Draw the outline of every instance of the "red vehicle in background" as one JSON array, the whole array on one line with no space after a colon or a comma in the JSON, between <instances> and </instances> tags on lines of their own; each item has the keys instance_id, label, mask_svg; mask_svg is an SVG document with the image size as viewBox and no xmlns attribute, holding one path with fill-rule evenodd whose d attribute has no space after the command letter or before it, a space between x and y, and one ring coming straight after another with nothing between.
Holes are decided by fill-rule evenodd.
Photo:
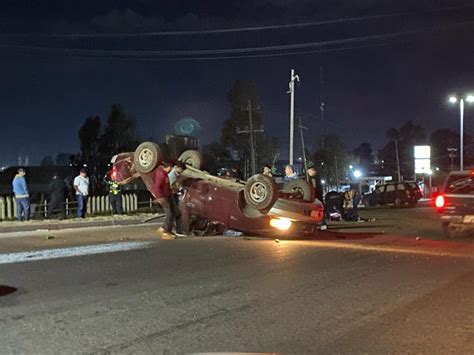
<instances>
[{"instance_id":1,"label":"red vehicle in background","mask_svg":"<svg viewBox=\"0 0 474 355\"><path fill-rule=\"evenodd\" d=\"M240 231L249 234L274 236L298 236L302 234L314 233L318 230L322 220L324 212L322 203L315 199L315 193L313 187L307 182L303 180L295 180L287 185L281 192L272 178L259 174L253 176L246 182L231 178L218 177L201 170L203 164L201 155L196 151L191 150L183 153L178 159L186 164L187 168L179 179L182 187L181 209L184 231L188 228L199 230L205 229L211 224L220 226L222 230L229 229ZM112 158L113 169L119 181L134 177L141 177L148 190L152 191L154 171L164 159L158 144L150 142L144 142L138 146L135 152L121 153Z\"/></svg>"}]
</instances>

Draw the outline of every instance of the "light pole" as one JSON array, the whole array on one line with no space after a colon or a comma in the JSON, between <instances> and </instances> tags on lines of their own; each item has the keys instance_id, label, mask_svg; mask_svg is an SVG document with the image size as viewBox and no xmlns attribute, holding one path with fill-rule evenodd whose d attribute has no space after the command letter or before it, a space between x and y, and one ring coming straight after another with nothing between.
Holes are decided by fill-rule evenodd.
<instances>
[{"instance_id":1,"label":"light pole","mask_svg":"<svg viewBox=\"0 0 474 355\"><path fill-rule=\"evenodd\" d=\"M295 85L295 81L299 81L299 76L294 74L296 73L295 72L293 68L291 71L289 86L289 90L288 92L290 95L290 149L289 164L293 166L293 158L294 152L293 154L294 146L294 99Z\"/></svg>"},{"instance_id":2,"label":"light pole","mask_svg":"<svg viewBox=\"0 0 474 355\"><path fill-rule=\"evenodd\" d=\"M464 128L464 101L468 102L469 103L473 103L474 101L474 95L466 95L465 99L464 97L463 97L459 99L460 115L460 171L464 170L464 162L463 160L464 156L463 152L464 144L464 132L463 134ZM453 104L457 104L458 100L457 96L453 95L449 97L449 102Z\"/></svg>"}]
</instances>

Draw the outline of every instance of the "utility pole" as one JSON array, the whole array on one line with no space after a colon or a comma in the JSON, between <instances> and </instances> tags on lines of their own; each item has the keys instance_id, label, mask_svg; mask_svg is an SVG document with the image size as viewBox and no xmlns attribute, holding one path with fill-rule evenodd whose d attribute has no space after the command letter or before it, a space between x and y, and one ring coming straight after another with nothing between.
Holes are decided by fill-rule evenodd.
<instances>
[{"instance_id":1,"label":"utility pole","mask_svg":"<svg viewBox=\"0 0 474 355\"><path fill-rule=\"evenodd\" d=\"M300 130L300 134L302 150L304 165L306 180L309 180L309 177L307 173L307 163L305 147L303 130L308 130L308 128L302 125L302 120L300 115L299 118L299 122L298 126Z\"/></svg>"},{"instance_id":2,"label":"utility pole","mask_svg":"<svg viewBox=\"0 0 474 355\"><path fill-rule=\"evenodd\" d=\"M397 138L393 141L395 142L396 156L397 168L398 182L402 181L401 180L400 163L399 159L398 142L398 138Z\"/></svg>"},{"instance_id":3,"label":"utility pole","mask_svg":"<svg viewBox=\"0 0 474 355\"><path fill-rule=\"evenodd\" d=\"M294 148L294 99L295 85L295 81L299 82L299 76L294 74L296 73L295 72L293 68L291 71L289 86L289 90L288 92L290 95L290 145L289 164L293 166Z\"/></svg>"},{"instance_id":4,"label":"utility pole","mask_svg":"<svg viewBox=\"0 0 474 355\"><path fill-rule=\"evenodd\" d=\"M454 169L454 161L455 153L457 150L456 148L450 147L446 149L449 153L449 157L451 162L451 167L450 171L453 171Z\"/></svg>"},{"instance_id":5,"label":"utility pole","mask_svg":"<svg viewBox=\"0 0 474 355\"><path fill-rule=\"evenodd\" d=\"M240 134L244 133L249 134L250 152L250 175L256 175L256 164L255 147L255 143L254 132L264 132L263 128L255 130L253 127L252 111L260 109L260 106L253 106L251 101L249 98L247 108L241 108L242 111L247 111L248 109L248 113L249 123L248 130L243 130L237 129L237 133Z\"/></svg>"},{"instance_id":6,"label":"utility pole","mask_svg":"<svg viewBox=\"0 0 474 355\"><path fill-rule=\"evenodd\" d=\"M324 117L325 105L323 97L323 68L324 67L320 66L320 107L321 121L324 121ZM323 149L325 148L325 144L324 131L321 137L321 145Z\"/></svg>"},{"instance_id":7,"label":"utility pole","mask_svg":"<svg viewBox=\"0 0 474 355\"><path fill-rule=\"evenodd\" d=\"M336 191L339 192L339 187L338 170L338 166L337 155L334 156L335 162L335 173L336 187Z\"/></svg>"}]
</instances>

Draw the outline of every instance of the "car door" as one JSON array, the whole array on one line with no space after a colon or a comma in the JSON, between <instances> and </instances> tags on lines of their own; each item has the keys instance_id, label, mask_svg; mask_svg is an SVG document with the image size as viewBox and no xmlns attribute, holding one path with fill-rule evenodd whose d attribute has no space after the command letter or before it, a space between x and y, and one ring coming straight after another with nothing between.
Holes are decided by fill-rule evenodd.
<instances>
[{"instance_id":1,"label":"car door","mask_svg":"<svg viewBox=\"0 0 474 355\"><path fill-rule=\"evenodd\" d=\"M387 186L386 184L385 191L383 197L384 204L387 204L394 203L397 196L396 185L394 184L388 184Z\"/></svg>"},{"instance_id":2,"label":"car door","mask_svg":"<svg viewBox=\"0 0 474 355\"><path fill-rule=\"evenodd\" d=\"M385 185L381 185L374 190L373 195L373 201L374 205L379 204L383 204L384 199L383 198L385 191Z\"/></svg>"}]
</instances>

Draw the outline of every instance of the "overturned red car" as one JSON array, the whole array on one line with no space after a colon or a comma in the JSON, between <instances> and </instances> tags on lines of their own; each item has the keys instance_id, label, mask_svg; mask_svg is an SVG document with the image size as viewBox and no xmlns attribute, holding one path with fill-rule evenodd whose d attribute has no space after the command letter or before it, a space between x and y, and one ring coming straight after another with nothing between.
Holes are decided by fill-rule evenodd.
<instances>
[{"instance_id":1,"label":"overturned red car","mask_svg":"<svg viewBox=\"0 0 474 355\"><path fill-rule=\"evenodd\" d=\"M245 182L239 180L214 176L202 170L203 163L201 155L196 151L185 151L178 159L186 164L187 168L180 177L180 182L182 189L180 205L184 231L208 229L209 224L220 226L222 230L231 229L251 235L282 236L295 236L314 233L320 226L324 212L322 203L315 199L315 193L313 187L307 182L303 180L295 180L286 185L283 189L279 190L273 179L260 174L254 175ZM112 158L114 172L118 181L140 176L149 191L153 194L154 171L164 159L158 144L150 142L144 142L138 146L135 152L123 153L117 155Z\"/></svg>"}]
</instances>

